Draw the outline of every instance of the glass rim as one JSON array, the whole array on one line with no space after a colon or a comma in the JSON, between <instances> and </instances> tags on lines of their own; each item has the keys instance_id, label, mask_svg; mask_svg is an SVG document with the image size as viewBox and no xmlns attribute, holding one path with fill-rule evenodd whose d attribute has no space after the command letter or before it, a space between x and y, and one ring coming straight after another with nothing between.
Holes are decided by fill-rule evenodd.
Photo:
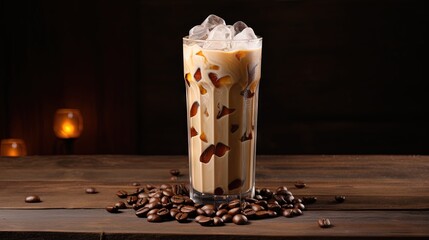
<instances>
[{"instance_id":1,"label":"glass rim","mask_svg":"<svg viewBox=\"0 0 429 240\"><path fill-rule=\"evenodd\" d=\"M255 42L262 41L263 38L262 37L257 35L257 38L255 39L249 39L233 40L234 39L228 40L207 40L195 39L191 39L190 40L189 35L186 36L181 39L184 41L194 42L197 43L214 42Z\"/></svg>"}]
</instances>

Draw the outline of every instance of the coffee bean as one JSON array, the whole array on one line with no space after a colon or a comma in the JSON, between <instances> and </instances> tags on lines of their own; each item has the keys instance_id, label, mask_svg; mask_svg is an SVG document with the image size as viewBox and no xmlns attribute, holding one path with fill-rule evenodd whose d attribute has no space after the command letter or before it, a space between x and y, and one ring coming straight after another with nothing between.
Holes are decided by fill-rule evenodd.
<instances>
[{"instance_id":1,"label":"coffee bean","mask_svg":"<svg viewBox=\"0 0 429 240\"><path fill-rule=\"evenodd\" d=\"M341 203L345 201L346 197L341 195L339 195L335 196L335 198L336 202Z\"/></svg>"},{"instance_id":2,"label":"coffee bean","mask_svg":"<svg viewBox=\"0 0 429 240\"><path fill-rule=\"evenodd\" d=\"M155 209L151 209L147 214L147 215L156 214L158 213L159 209L157 208L153 208Z\"/></svg>"},{"instance_id":3,"label":"coffee bean","mask_svg":"<svg viewBox=\"0 0 429 240\"><path fill-rule=\"evenodd\" d=\"M195 216L196 214L196 208L192 206L186 205L181 208L180 209L181 212L186 213L191 217Z\"/></svg>"},{"instance_id":4,"label":"coffee bean","mask_svg":"<svg viewBox=\"0 0 429 240\"><path fill-rule=\"evenodd\" d=\"M126 202L130 205L135 204L138 200L137 196L128 196L126 201L128 201Z\"/></svg>"},{"instance_id":5,"label":"coffee bean","mask_svg":"<svg viewBox=\"0 0 429 240\"><path fill-rule=\"evenodd\" d=\"M132 192L128 193L128 196L136 196L143 192L144 192L144 188L137 188Z\"/></svg>"},{"instance_id":6,"label":"coffee bean","mask_svg":"<svg viewBox=\"0 0 429 240\"><path fill-rule=\"evenodd\" d=\"M164 219L168 219L170 216L170 211L166 208L162 208L160 209L159 209L157 213L160 217Z\"/></svg>"},{"instance_id":7,"label":"coffee bean","mask_svg":"<svg viewBox=\"0 0 429 240\"><path fill-rule=\"evenodd\" d=\"M153 203L149 203L144 206L147 207L150 209L160 208L162 206L160 202L151 202Z\"/></svg>"},{"instance_id":8,"label":"coffee bean","mask_svg":"<svg viewBox=\"0 0 429 240\"><path fill-rule=\"evenodd\" d=\"M255 195L255 197L257 200L261 200L265 198L260 195Z\"/></svg>"},{"instance_id":9,"label":"coffee bean","mask_svg":"<svg viewBox=\"0 0 429 240\"><path fill-rule=\"evenodd\" d=\"M255 203L253 204L251 204L251 208L256 212L259 211L264 210L266 209L261 206Z\"/></svg>"},{"instance_id":10,"label":"coffee bean","mask_svg":"<svg viewBox=\"0 0 429 240\"><path fill-rule=\"evenodd\" d=\"M281 210L281 206L277 203L278 204L274 203L269 203L267 206L268 210L271 210L276 212L280 212Z\"/></svg>"},{"instance_id":11,"label":"coffee bean","mask_svg":"<svg viewBox=\"0 0 429 240\"><path fill-rule=\"evenodd\" d=\"M199 223L199 220L203 217L207 217L203 215L199 215L195 217L194 221L198 223Z\"/></svg>"},{"instance_id":12,"label":"coffee bean","mask_svg":"<svg viewBox=\"0 0 429 240\"><path fill-rule=\"evenodd\" d=\"M273 217L277 217L278 215L276 211L268 210L268 217L273 218Z\"/></svg>"},{"instance_id":13,"label":"coffee bean","mask_svg":"<svg viewBox=\"0 0 429 240\"><path fill-rule=\"evenodd\" d=\"M170 173L172 176L176 176L176 177L180 175L180 170L178 169L172 169L171 168Z\"/></svg>"},{"instance_id":14,"label":"coffee bean","mask_svg":"<svg viewBox=\"0 0 429 240\"><path fill-rule=\"evenodd\" d=\"M217 212L213 209L207 208L209 209L204 210L205 214L205 216L212 217L214 217L216 213Z\"/></svg>"},{"instance_id":15,"label":"coffee bean","mask_svg":"<svg viewBox=\"0 0 429 240\"><path fill-rule=\"evenodd\" d=\"M171 208L170 211L170 216L173 218L175 218L175 215L180 212L177 208Z\"/></svg>"},{"instance_id":16,"label":"coffee bean","mask_svg":"<svg viewBox=\"0 0 429 240\"><path fill-rule=\"evenodd\" d=\"M199 215L203 215L206 216L206 214L204 210L200 208L199 207L196 211L198 216Z\"/></svg>"},{"instance_id":17,"label":"coffee bean","mask_svg":"<svg viewBox=\"0 0 429 240\"><path fill-rule=\"evenodd\" d=\"M143 207L139 209L135 212L135 213L137 217L142 218L147 217L147 213L151 210L147 207Z\"/></svg>"},{"instance_id":18,"label":"coffee bean","mask_svg":"<svg viewBox=\"0 0 429 240\"><path fill-rule=\"evenodd\" d=\"M317 197L313 196L306 196L308 197L303 197L302 199L304 204L312 204L316 202L317 201Z\"/></svg>"},{"instance_id":19,"label":"coffee bean","mask_svg":"<svg viewBox=\"0 0 429 240\"><path fill-rule=\"evenodd\" d=\"M292 204L284 204L283 203L282 208L286 209L290 209L294 208L294 205Z\"/></svg>"},{"instance_id":20,"label":"coffee bean","mask_svg":"<svg viewBox=\"0 0 429 240\"><path fill-rule=\"evenodd\" d=\"M228 203L221 203L218 207L219 211L221 209L227 209L228 207Z\"/></svg>"},{"instance_id":21,"label":"coffee bean","mask_svg":"<svg viewBox=\"0 0 429 240\"><path fill-rule=\"evenodd\" d=\"M249 208L242 211L243 216L244 215L249 219L254 219L256 217L256 213L253 209Z\"/></svg>"},{"instance_id":22,"label":"coffee bean","mask_svg":"<svg viewBox=\"0 0 429 240\"><path fill-rule=\"evenodd\" d=\"M213 224L213 219L210 217L204 216L202 216L198 218L198 223L203 226L209 226Z\"/></svg>"},{"instance_id":23,"label":"coffee bean","mask_svg":"<svg viewBox=\"0 0 429 240\"><path fill-rule=\"evenodd\" d=\"M294 184L296 188L300 189L306 187L306 184L305 183L301 181L296 181L298 182L294 182L296 183Z\"/></svg>"},{"instance_id":24,"label":"coffee bean","mask_svg":"<svg viewBox=\"0 0 429 240\"><path fill-rule=\"evenodd\" d=\"M270 198L273 194L270 189L266 188L262 188L260 194L261 195L265 197Z\"/></svg>"},{"instance_id":25,"label":"coffee bean","mask_svg":"<svg viewBox=\"0 0 429 240\"><path fill-rule=\"evenodd\" d=\"M90 188L86 188L85 191L87 194L94 194L98 193L96 189L93 187L88 187Z\"/></svg>"},{"instance_id":26,"label":"coffee bean","mask_svg":"<svg viewBox=\"0 0 429 240\"><path fill-rule=\"evenodd\" d=\"M184 199L182 195L175 195L171 197L170 201L174 203L175 204L182 204L184 201Z\"/></svg>"},{"instance_id":27,"label":"coffee bean","mask_svg":"<svg viewBox=\"0 0 429 240\"><path fill-rule=\"evenodd\" d=\"M229 209L234 209L232 208L240 207L241 202L240 201L239 199L235 199L231 201L230 201L228 205Z\"/></svg>"},{"instance_id":28,"label":"coffee bean","mask_svg":"<svg viewBox=\"0 0 429 240\"><path fill-rule=\"evenodd\" d=\"M201 207L202 210L211 209L215 209L215 206L212 204L207 204Z\"/></svg>"},{"instance_id":29,"label":"coffee bean","mask_svg":"<svg viewBox=\"0 0 429 240\"><path fill-rule=\"evenodd\" d=\"M234 217L228 214L226 214L222 216L222 219L224 223L228 223L232 222L232 218Z\"/></svg>"},{"instance_id":30,"label":"coffee bean","mask_svg":"<svg viewBox=\"0 0 429 240\"><path fill-rule=\"evenodd\" d=\"M151 190L156 188L156 186L149 184L147 184L146 187L146 189L150 191Z\"/></svg>"},{"instance_id":31,"label":"coffee bean","mask_svg":"<svg viewBox=\"0 0 429 240\"><path fill-rule=\"evenodd\" d=\"M283 195L275 194L273 196L274 200L275 200L279 203L281 204L286 203L286 200L285 200Z\"/></svg>"},{"instance_id":32,"label":"coffee bean","mask_svg":"<svg viewBox=\"0 0 429 240\"><path fill-rule=\"evenodd\" d=\"M270 216L270 213L269 212L265 210L260 210L262 211L257 211L255 215L258 219L261 219L266 218Z\"/></svg>"},{"instance_id":33,"label":"coffee bean","mask_svg":"<svg viewBox=\"0 0 429 240\"><path fill-rule=\"evenodd\" d=\"M281 195L286 195L286 194L288 190L286 186L281 186L276 189L276 194Z\"/></svg>"},{"instance_id":34,"label":"coffee bean","mask_svg":"<svg viewBox=\"0 0 429 240\"><path fill-rule=\"evenodd\" d=\"M293 209L284 209L282 213L283 216L286 217L290 218L294 216L293 211Z\"/></svg>"},{"instance_id":35,"label":"coffee bean","mask_svg":"<svg viewBox=\"0 0 429 240\"><path fill-rule=\"evenodd\" d=\"M233 216L239 214L241 211L242 210L238 207L231 209L228 211L228 214Z\"/></svg>"},{"instance_id":36,"label":"coffee bean","mask_svg":"<svg viewBox=\"0 0 429 240\"><path fill-rule=\"evenodd\" d=\"M293 204L302 203L302 200L299 198L294 198L292 201Z\"/></svg>"},{"instance_id":37,"label":"coffee bean","mask_svg":"<svg viewBox=\"0 0 429 240\"><path fill-rule=\"evenodd\" d=\"M242 214L238 214L234 216L232 220L232 222L238 225L243 225L248 223L248 221L247 217Z\"/></svg>"},{"instance_id":38,"label":"coffee bean","mask_svg":"<svg viewBox=\"0 0 429 240\"><path fill-rule=\"evenodd\" d=\"M150 222L162 222L162 219L159 215L155 214L149 214L151 215L147 215L147 221Z\"/></svg>"},{"instance_id":39,"label":"coffee bean","mask_svg":"<svg viewBox=\"0 0 429 240\"><path fill-rule=\"evenodd\" d=\"M162 192L164 196L171 197L175 195L171 190L163 190Z\"/></svg>"},{"instance_id":40,"label":"coffee bean","mask_svg":"<svg viewBox=\"0 0 429 240\"><path fill-rule=\"evenodd\" d=\"M265 200L258 200L258 201L254 203L257 205L259 205L265 209L267 208L267 206L268 202Z\"/></svg>"},{"instance_id":41,"label":"coffee bean","mask_svg":"<svg viewBox=\"0 0 429 240\"><path fill-rule=\"evenodd\" d=\"M149 194L144 192L145 193L141 193L136 196L141 199L144 198L149 198Z\"/></svg>"},{"instance_id":42,"label":"coffee bean","mask_svg":"<svg viewBox=\"0 0 429 240\"><path fill-rule=\"evenodd\" d=\"M132 186L140 186L140 183L138 182L134 182L133 181Z\"/></svg>"},{"instance_id":43,"label":"coffee bean","mask_svg":"<svg viewBox=\"0 0 429 240\"><path fill-rule=\"evenodd\" d=\"M245 202L252 203L254 203L258 200L254 198L247 197L246 199L245 197Z\"/></svg>"},{"instance_id":44,"label":"coffee bean","mask_svg":"<svg viewBox=\"0 0 429 240\"><path fill-rule=\"evenodd\" d=\"M294 216L298 216L303 215L303 213L300 209L294 208L292 211Z\"/></svg>"},{"instance_id":45,"label":"coffee bean","mask_svg":"<svg viewBox=\"0 0 429 240\"><path fill-rule=\"evenodd\" d=\"M330 220L327 218L322 218L318 220L318 225L322 228L328 228L332 226Z\"/></svg>"},{"instance_id":46,"label":"coffee bean","mask_svg":"<svg viewBox=\"0 0 429 240\"><path fill-rule=\"evenodd\" d=\"M188 215L188 213L179 212L175 215L175 219L180 223L184 223L189 222Z\"/></svg>"},{"instance_id":47,"label":"coffee bean","mask_svg":"<svg viewBox=\"0 0 429 240\"><path fill-rule=\"evenodd\" d=\"M228 214L228 210L226 209L221 209L217 211L216 214L217 217L221 217L226 214Z\"/></svg>"},{"instance_id":48,"label":"coffee bean","mask_svg":"<svg viewBox=\"0 0 429 240\"><path fill-rule=\"evenodd\" d=\"M25 199L25 202L28 203L37 203L41 202L41 200L39 196L37 195L29 195L31 196L27 196Z\"/></svg>"},{"instance_id":49,"label":"coffee bean","mask_svg":"<svg viewBox=\"0 0 429 240\"><path fill-rule=\"evenodd\" d=\"M169 184L162 184L160 187L161 190L170 189L173 187Z\"/></svg>"},{"instance_id":50,"label":"coffee bean","mask_svg":"<svg viewBox=\"0 0 429 240\"><path fill-rule=\"evenodd\" d=\"M113 205L109 206L108 206L105 208L107 212L108 211L110 213L118 213L119 212L117 207Z\"/></svg>"},{"instance_id":51,"label":"coffee bean","mask_svg":"<svg viewBox=\"0 0 429 240\"><path fill-rule=\"evenodd\" d=\"M305 205L301 203L296 203L294 206L294 208L302 210L305 210Z\"/></svg>"},{"instance_id":52,"label":"coffee bean","mask_svg":"<svg viewBox=\"0 0 429 240\"><path fill-rule=\"evenodd\" d=\"M218 217L213 217L213 225L216 226L220 226L224 225L224 220L223 222L222 218Z\"/></svg>"},{"instance_id":53,"label":"coffee bean","mask_svg":"<svg viewBox=\"0 0 429 240\"><path fill-rule=\"evenodd\" d=\"M118 190L120 191L117 191L116 195L120 198L125 198L129 195L128 194L127 192L123 190Z\"/></svg>"},{"instance_id":54,"label":"coffee bean","mask_svg":"<svg viewBox=\"0 0 429 240\"><path fill-rule=\"evenodd\" d=\"M118 208L119 209L126 209L127 208L126 204L122 201L118 201L120 202L117 202L114 206Z\"/></svg>"}]
</instances>

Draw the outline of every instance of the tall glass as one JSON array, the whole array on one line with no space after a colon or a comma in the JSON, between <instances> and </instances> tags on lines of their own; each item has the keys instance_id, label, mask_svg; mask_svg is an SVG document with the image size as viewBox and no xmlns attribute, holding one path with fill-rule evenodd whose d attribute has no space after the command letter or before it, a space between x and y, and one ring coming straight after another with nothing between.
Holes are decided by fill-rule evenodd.
<instances>
[{"instance_id":1,"label":"tall glass","mask_svg":"<svg viewBox=\"0 0 429 240\"><path fill-rule=\"evenodd\" d=\"M250 40L192 40L185 36L183 43L184 76L186 85L188 136L189 165L190 179L190 196L196 203L212 203L217 204L237 198L253 197L255 188L256 135L257 131L258 90L261 73L262 38ZM209 50L214 48L227 50Z\"/></svg>"}]
</instances>

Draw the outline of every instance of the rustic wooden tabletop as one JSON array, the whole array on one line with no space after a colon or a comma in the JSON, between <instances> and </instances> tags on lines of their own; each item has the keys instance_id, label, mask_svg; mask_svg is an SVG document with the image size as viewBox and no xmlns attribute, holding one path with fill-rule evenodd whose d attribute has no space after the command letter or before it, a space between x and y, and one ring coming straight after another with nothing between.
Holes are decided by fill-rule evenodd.
<instances>
[{"instance_id":1,"label":"rustic wooden tabletop","mask_svg":"<svg viewBox=\"0 0 429 240\"><path fill-rule=\"evenodd\" d=\"M34 156L18 158L0 158L0 239L155 239L263 239L267 238L278 239L391 239L429 238L429 156L388 156L384 155L366 156L257 156L256 186L274 189L285 184L296 197L317 196L317 201L309 206L302 216L291 218L280 217L253 221L246 225L237 225L229 223L221 227L204 227L194 222L183 224L173 221L158 223L149 223L144 219L136 217L133 209L127 209L118 214L110 214L104 209L107 205L117 202L118 198L115 193L121 189L132 191L136 187L131 184L138 181L142 184L183 183L189 181L187 156L132 156L88 155L84 156ZM329 218L333 226L329 228L320 228L317 222L319 218ZM43 200L39 203L25 203L25 196L37 194ZM182 174L175 182L170 178L170 169L179 169ZM304 181L307 187L300 189L293 187L296 181ZM344 195L347 199L342 203L338 203L333 199L337 195ZM86 194L85 189L91 187L97 188L98 194Z\"/></svg>"}]
</instances>

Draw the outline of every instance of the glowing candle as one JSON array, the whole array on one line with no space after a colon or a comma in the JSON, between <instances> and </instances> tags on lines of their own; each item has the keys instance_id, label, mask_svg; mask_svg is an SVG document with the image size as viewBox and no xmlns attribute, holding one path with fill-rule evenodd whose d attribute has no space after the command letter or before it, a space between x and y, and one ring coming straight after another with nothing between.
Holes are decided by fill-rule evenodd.
<instances>
[{"instance_id":1,"label":"glowing candle","mask_svg":"<svg viewBox=\"0 0 429 240\"><path fill-rule=\"evenodd\" d=\"M0 156L16 157L21 156L26 156L27 154L26 147L24 141L21 139L4 139L1 142Z\"/></svg>"},{"instance_id":2,"label":"glowing candle","mask_svg":"<svg viewBox=\"0 0 429 240\"><path fill-rule=\"evenodd\" d=\"M67 139L77 138L80 136L83 129L83 122L82 117L79 110L75 109L60 109L56 111L54 119L54 132L58 138Z\"/></svg>"}]
</instances>

